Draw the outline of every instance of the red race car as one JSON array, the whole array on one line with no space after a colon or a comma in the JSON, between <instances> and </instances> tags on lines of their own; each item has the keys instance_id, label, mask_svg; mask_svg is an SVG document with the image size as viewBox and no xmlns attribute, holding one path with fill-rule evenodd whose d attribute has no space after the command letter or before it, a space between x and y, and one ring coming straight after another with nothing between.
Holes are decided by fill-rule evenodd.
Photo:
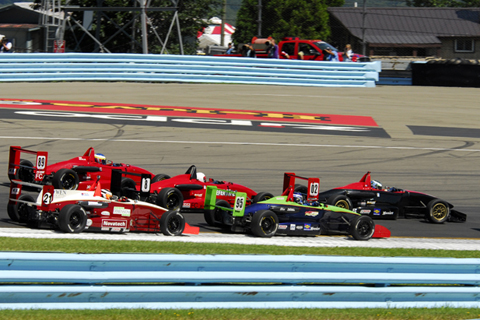
<instances>
[{"instance_id":1,"label":"red race car","mask_svg":"<svg viewBox=\"0 0 480 320\"><path fill-rule=\"evenodd\" d=\"M10 146L9 169L8 173L10 180L15 179L31 183L52 184L55 189L76 190L87 190L100 178L100 183L105 187L110 188L110 183L112 170L116 169L125 172L151 175L150 176L153 182L162 177L156 177L148 171L142 168L122 163L115 163L109 160L102 154L95 153L94 148L90 147L82 156L77 157L64 161L49 165L47 163L48 153L43 151L34 151L23 149L18 146ZM135 188L140 182L139 176L132 176L132 178L124 177L122 181L122 188ZM35 166L29 159L20 159L26 154L33 154L35 158Z\"/></svg>"},{"instance_id":2,"label":"red race car","mask_svg":"<svg viewBox=\"0 0 480 320\"><path fill-rule=\"evenodd\" d=\"M139 231L146 232L160 232L168 236L175 236L184 233L199 234L199 228L188 226L183 215L177 210L168 210L154 204L115 195L115 190L101 189L100 179L96 181L90 190L72 190L56 189L51 185L41 185L13 179L11 183L9 201L7 209L9 217L14 221L27 224L32 227L50 226L67 233L79 233L87 229L100 231L115 232ZM150 178L148 174L135 174L142 181L142 188L140 192L144 197L149 195ZM135 175L117 170L113 170L111 186L119 190L122 175ZM32 195L31 189L40 190Z\"/></svg>"},{"instance_id":3,"label":"red race car","mask_svg":"<svg viewBox=\"0 0 480 320\"><path fill-rule=\"evenodd\" d=\"M193 165L183 174L172 177L165 175L162 176L163 180L152 183L151 189L153 193L150 197L150 200L160 206L170 209L181 208L181 212L203 212L206 222L211 225L216 225L213 218L210 210L206 211L204 209L206 186L211 185L216 186L223 191L217 192L217 204L221 206L231 207L234 203L235 197L235 191L244 192L247 196L247 204L253 203L271 198L273 195L267 192L262 192L258 193L251 189L242 185L230 182L206 178L205 174L198 172L196 166Z\"/></svg>"}]
</instances>

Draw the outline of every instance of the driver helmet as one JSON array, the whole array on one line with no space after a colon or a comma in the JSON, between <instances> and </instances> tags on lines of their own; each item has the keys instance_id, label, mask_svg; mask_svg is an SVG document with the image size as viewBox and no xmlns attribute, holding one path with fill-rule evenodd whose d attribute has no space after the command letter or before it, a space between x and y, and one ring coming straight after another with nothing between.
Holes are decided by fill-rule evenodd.
<instances>
[{"instance_id":1,"label":"driver helmet","mask_svg":"<svg viewBox=\"0 0 480 320\"><path fill-rule=\"evenodd\" d=\"M106 156L103 155L103 154L97 153L99 154L95 154L95 161L101 164L106 164Z\"/></svg>"},{"instance_id":2,"label":"driver helmet","mask_svg":"<svg viewBox=\"0 0 480 320\"><path fill-rule=\"evenodd\" d=\"M198 172L197 174L196 172L196 176L197 180L204 182L206 182L206 177L204 173L200 172Z\"/></svg>"},{"instance_id":3,"label":"driver helmet","mask_svg":"<svg viewBox=\"0 0 480 320\"><path fill-rule=\"evenodd\" d=\"M383 186L379 181L375 180L371 180L371 186L373 189L377 189L382 190L383 188Z\"/></svg>"},{"instance_id":4,"label":"driver helmet","mask_svg":"<svg viewBox=\"0 0 480 320\"><path fill-rule=\"evenodd\" d=\"M295 202L299 204L303 204L303 195L300 193L295 192L294 194L293 192L293 197Z\"/></svg>"}]
</instances>

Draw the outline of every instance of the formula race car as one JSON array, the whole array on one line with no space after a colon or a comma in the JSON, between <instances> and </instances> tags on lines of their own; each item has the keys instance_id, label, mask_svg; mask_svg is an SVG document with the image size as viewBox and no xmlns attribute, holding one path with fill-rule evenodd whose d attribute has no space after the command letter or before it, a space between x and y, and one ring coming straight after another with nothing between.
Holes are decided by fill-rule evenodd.
<instances>
[{"instance_id":1,"label":"formula race car","mask_svg":"<svg viewBox=\"0 0 480 320\"><path fill-rule=\"evenodd\" d=\"M104 187L109 188L112 170L120 170L126 172L150 175L153 182L161 178L161 176L157 177L145 169L127 164L121 163L114 163L106 158L103 154L95 153L94 148L90 147L82 156L53 164L47 166L48 152L27 150L17 146L10 146L9 169L8 173L10 180L14 179L32 183L48 184L52 184L55 189L76 190L88 190L97 180L100 176L100 182ZM135 186L141 182L139 176L133 176L130 178L124 177L122 183L124 188L135 188ZM29 159L21 159L21 155L33 154L35 158L35 166Z\"/></svg>"},{"instance_id":2,"label":"formula race car","mask_svg":"<svg viewBox=\"0 0 480 320\"><path fill-rule=\"evenodd\" d=\"M349 210L318 202L319 178L305 178L297 176L293 173L285 173L284 184L285 190L281 196L276 196L267 200L249 205L245 205L245 194L238 192L236 196L234 208L223 207L216 204L217 187L208 185L205 201L205 209L212 211L214 215L225 228L235 232L250 232L257 237L271 237L278 234L291 235L313 236L323 234L347 234L358 240L367 240L373 237L390 237L390 231L384 227L376 225L371 218ZM301 194L294 191L296 178L308 180L308 194Z\"/></svg>"},{"instance_id":3,"label":"formula race car","mask_svg":"<svg viewBox=\"0 0 480 320\"><path fill-rule=\"evenodd\" d=\"M439 198L426 194L414 191L400 189L393 187L385 187L378 181L372 179L369 171L358 182L352 183L345 186L332 189L319 194L319 201L325 203L352 210L363 215L371 217L375 219L389 219L394 220L400 217L407 218L411 217L420 218L424 218L433 223L442 223L446 221L459 222L465 222L467 215L453 209L453 205ZM305 186L297 185L296 190L305 193L307 190Z\"/></svg>"},{"instance_id":4,"label":"formula race car","mask_svg":"<svg viewBox=\"0 0 480 320\"><path fill-rule=\"evenodd\" d=\"M230 206L234 204L235 196L235 191L246 193L246 198L247 204L253 203L273 197L272 194L265 192L258 193L249 188L242 185L230 182L211 179L207 179L204 173L198 172L196 166L192 164L185 174L170 177L167 175L163 175L164 180L152 183L151 189L154 193L149 200L160 206L170 209L181 208L182 212L203 212L206 222L210 225L216 225L210 211L204 211L205 193L207 186L216 186L219 190L217 193L217 200L224 206Z\"/></svg>"},{"instance_id":5,"label":"formula race car","mask_svg":"<svg viewBox=\"0 0 480 320\"><path fill-rule=\"evenodd\" d=\"M16 222L25 223L29 226L38 228L45 224L67 233L79 233L87 229L100 231L117 232L139 231L148 232L160 232L168 236L175 236L184 233L199 234L199 228L190 226L186 223L183 215L177 210L168 210L153 204L124 197L118 197L114 194L119 190L122 175L129 174L118 170L112 170L112 192L101 188L101 183L98 179L90 191L56 189L51 185L42 185L16 180L11 180L10 195L7 209L9 217ZM148 174L139 175L143 186L147 187L140 191L147 197L149 193L150 178ZM40 190L36 198L23 190L26 186Z\"/></svg>"}]
</instances>

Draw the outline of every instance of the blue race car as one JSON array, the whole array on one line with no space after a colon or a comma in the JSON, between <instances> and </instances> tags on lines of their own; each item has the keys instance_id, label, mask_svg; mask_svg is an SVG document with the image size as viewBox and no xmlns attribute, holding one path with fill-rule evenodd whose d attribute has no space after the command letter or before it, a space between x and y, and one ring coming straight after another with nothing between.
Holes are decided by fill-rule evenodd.
<instances>
[{"instance_id":1,"label":"blue race car","mask_svg":"<svg viewBox=\"0 0 480 320\"><path fill-rule=\"evenodd\" d=\"M234 208L220 205L216 201L217 187L208 185L205 201L205 210L212 210L212 214L221 219L223 228L234 232L250 232L257 237L271 237L275 235L294 235L309 236L333 234L347 234L358 240L367 240L373 237L390 237L390 231L382 226L376 226L371 218L347 209L325 204L318 201L320 183L318 178L305 178L297 176L293 173L285 173L283 194L278 196L246 206L246 195L240 192L236 193ZM301 194L295 191L295 178L308 180L308 194Z\"/></svg>"}]
</instances>

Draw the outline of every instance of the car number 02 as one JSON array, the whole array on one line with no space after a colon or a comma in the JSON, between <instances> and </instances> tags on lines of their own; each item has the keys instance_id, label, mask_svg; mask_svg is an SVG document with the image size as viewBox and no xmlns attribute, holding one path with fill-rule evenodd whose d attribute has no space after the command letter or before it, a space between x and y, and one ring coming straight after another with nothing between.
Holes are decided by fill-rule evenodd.
<instances>
[{"instance_id":1,"label":"car number 02","mask_svg":"<svg viewBox=\"0 0 480 320\"><path fill-rule=\"evenodd\" d=\"M319 192L319 184L317 183L311 183L310 188L310 196L317 196Z\"/></svg>"},{"instance_id":2,"label":"car number 02","mask_svg":"<svg viewBox=\"0 0 480 320\"><path fill-rule=\"evenodd\" d=\"M149 178L143 178L141 182L141 191L144 192L148 192L150 191L150 187L151 179Z\"/></svg>"},{"instance_id":3,"label":"car number 02","mask_svg":"<svg viewBox=\"0 0 480 320\"><path fill-rule=\"evenodd\" d=\"M237 197L235 203L235 211L239 211L243 210L245 203L245 198L243 197Z\"/></svg>"}]
</instances>

